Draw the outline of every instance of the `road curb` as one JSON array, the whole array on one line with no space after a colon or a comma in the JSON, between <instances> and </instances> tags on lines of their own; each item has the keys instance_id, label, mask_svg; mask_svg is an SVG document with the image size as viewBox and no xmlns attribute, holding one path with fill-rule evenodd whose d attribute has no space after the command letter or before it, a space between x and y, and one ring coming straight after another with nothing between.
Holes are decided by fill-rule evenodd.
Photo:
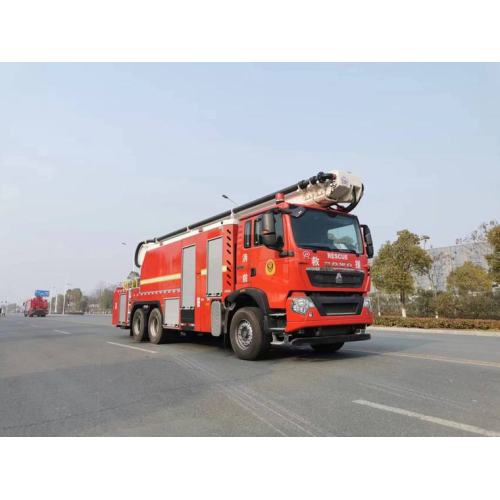
<instances>
[{"instance_id":1,"label":"road curb","mask_svg":"<svg viewBox=\"0 0 500 500\"><path fill-rule=\"evenodd\" d=\"M367 329L369 331L381 331L394 333L401 332L432 334L457 335L468 336L498 337L500 338L500 331L484 330L458 330L428 329L418 328L396 327L392 327L372 326Z\"/></svg>"}]
</instances>

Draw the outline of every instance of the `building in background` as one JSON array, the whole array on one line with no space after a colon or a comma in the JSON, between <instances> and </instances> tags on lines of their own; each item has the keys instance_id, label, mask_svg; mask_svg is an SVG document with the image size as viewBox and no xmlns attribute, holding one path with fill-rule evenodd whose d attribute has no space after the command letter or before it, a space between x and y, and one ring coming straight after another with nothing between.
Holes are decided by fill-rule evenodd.
<instances>
[{"instance_id":1,"label":"building in background","mask_svg":"<svg viewBox=\"0 0 500 500\"><path fill-rule=\"evenodd\" d=\"M447 280L450 273L455 269L461 266L466 262L469 261L488 270L488 265L486 256L492 253L492 249L488 242L480 241L476 242L459 244L452 246L436 248L432 248L427 250L433 259L433 264L429 275L425 276L415 276L415 282L416 288L420 288L426 290L433 290L442 291L446 290Z\"/></svg>"}]
</instances>

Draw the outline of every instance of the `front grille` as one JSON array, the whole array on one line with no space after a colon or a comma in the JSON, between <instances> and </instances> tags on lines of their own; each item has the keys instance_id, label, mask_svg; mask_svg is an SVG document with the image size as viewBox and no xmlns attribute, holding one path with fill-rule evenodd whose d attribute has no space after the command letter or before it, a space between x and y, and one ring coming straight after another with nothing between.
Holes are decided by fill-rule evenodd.
<instances>
[{"instance_id":1,"label":"front grille","mask_svg":"<svg viewBox=\"0 0 500 500\"><path fill-rule=\"evenodd\" d=\"M356 315L361 314L364 300L362 294L356 294L340 293L336 294L320 293L311 293L309 296L322 316Z\"/></svg>"},{"instance_id":2,"label":"front grille","mask_svg":"<svg viewBox=\"0 0 500 500\"><path fill-rule=\"evenodd\" d=\"M358 304L354 302L339 304L324 304L324 310L327 315L345 315L356 314Z\"/></svg>"},{"instance_id":3,"label":"front grille","mask_svg":"<svg viewBox=\"0 0 500 500\"><path fill-rule=\"evenodd\" d=\"M364 275L363 271L327 269L324 268L320 269L307 269L307 273L311 283L314 287L333 288L359 288L362 286L364 279Z\"/></svg>"}]
</instances>

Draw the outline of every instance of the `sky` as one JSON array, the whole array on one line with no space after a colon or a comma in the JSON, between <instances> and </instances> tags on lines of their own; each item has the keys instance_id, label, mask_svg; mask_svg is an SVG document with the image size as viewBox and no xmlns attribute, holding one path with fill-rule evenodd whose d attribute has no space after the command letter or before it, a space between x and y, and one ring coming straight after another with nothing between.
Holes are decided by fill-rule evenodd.
<instances>
[{"instance_id":1,"label":"sky","mask_svg":"<svg viewBox=\"0 0 500 500\"><path fill-rule=\"evenodd\" d=\"M432 247L449 245L473 231L481 222L500 219L500 64L335 64L166 63L109 64L6 64L0 64L0 301L24 301L37 287L62 292L65 286L78 287L89 293L99 284L121 283L131 269L134 251L138 241L157 236L230 208L222 193L241 204L320 172L335 169L351 171L363 177L366 195L356 210L361 222L370 225L377 248L403 228L430 236Z\"/></svg>"}]
</instances>

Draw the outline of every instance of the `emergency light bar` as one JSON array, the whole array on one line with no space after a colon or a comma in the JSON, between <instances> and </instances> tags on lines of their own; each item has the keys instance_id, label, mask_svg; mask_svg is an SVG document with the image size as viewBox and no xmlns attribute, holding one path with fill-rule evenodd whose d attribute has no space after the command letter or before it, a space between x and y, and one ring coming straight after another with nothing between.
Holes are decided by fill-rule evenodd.
<instances>
[{"instance_id":1,"label":"emergency light bar","mask_svg":"<svg viewBox=\"0 0 500 500\"><path fill-rule=\"evenodd\" d=\"M248 214L250 210L262 210L275 204L277 195L282 195L282 200L288 203L309 206L327 208L335 205L337 209L346 212L352 211L359 203L364 193L364 187L360 178L349 172L334 170L327 173L321 172L308 179L243 205L236 207L232 210L211 217L162 236L139 243L135 255L135 263L137 267L141 266L147 251L160 246L161 242L192 230L197 229L217 221ZM346 207L340 204L348 204Z\"/></svg>"}]
</instances>

